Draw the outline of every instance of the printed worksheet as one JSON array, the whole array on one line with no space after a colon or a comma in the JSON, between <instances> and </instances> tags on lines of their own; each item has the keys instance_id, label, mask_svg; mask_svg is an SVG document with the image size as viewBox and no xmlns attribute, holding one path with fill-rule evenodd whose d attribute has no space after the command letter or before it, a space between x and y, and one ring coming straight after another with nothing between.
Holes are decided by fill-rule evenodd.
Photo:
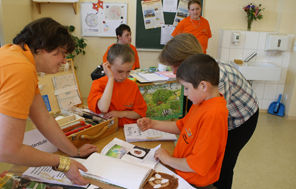
<instances>
[{"instance_id":1,"label":"printed worksheet","mask_svg":"<svg viewBox=\"0 0 296 189\"><path fill-rule=\"evenodd\" d=\"M75 78L74 74L66 74L68 75L63 75L54 77L52 78L54 87L55 89L55 94L57 97L59 103L60 109L66 108L66 107L75 105L80 104L82 103L79 95L78 90L76 83L77 83Z\"/></svg>"}]
</instances>

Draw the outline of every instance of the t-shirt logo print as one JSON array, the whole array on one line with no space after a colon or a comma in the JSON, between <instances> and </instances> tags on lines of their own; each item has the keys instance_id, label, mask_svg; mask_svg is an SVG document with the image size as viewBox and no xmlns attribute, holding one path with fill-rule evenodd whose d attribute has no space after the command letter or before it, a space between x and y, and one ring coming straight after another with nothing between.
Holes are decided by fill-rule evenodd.
<instances>
[{"instance_id":1,"label":"t-shirt logo print","mask_svg":"<svg viewBox=\"0 0 296 189\"><path fill-rule=\"evenodd\" d=\"M127 107L127 109L131 109L133 105L132 101L131 103L129 103L128 105L124 105L122 106Z\"/></svg>"},{"instance_id":2,"label":"t-shirt logo print","mask_svg":"<svg viewBox=\"0 0 296 189\"><path fill-rule=\"evenodd\" d=\"M186 143L189 144L187 141L188 138L192 138L193 137L190 127L188 130L185 128L186 133L187 134L183 133L183 138Z\"/></svg>"}]
</instances>

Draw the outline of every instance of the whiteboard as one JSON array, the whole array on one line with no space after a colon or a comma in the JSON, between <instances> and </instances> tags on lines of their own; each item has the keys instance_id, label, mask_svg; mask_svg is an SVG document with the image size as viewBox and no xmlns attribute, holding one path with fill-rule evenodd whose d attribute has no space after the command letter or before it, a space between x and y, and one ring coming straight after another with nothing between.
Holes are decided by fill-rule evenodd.
<instances>
[{"instance_id":1,"label":"whiteboard","mask_svg":"<svg viewBox=\"0 0 296 189\"><path fill-rule=\"evenodd\" d=\"M88 36L111 37L116 37L116 33L115 31L117 27L121 24L126 24L127 22L127 3L116 3L104 2L103 5L103 10L102 8L98 8L98 12L96 9L93 9L96 3L90 2L82 2L84 3L80 3L81 11L82 36Z\"/></svg>"}]
</instances>

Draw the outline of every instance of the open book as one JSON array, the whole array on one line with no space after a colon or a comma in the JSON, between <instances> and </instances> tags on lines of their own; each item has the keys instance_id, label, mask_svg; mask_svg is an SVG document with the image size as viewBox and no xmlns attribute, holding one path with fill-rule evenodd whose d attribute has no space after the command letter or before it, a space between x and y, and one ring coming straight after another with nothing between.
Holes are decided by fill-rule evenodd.
<instances>
[{"instance_id":1,"label":"open book","mask_svg":"<svg viewBox=\"0 0 296 189\"><path fill-rule=\"evenodd\" d=\"M125 124L124 127L124 132L125 138L127 142L148 141L160 141L171 140L176 141L177 139L176 135L164 132L158 131L159 130L150 129L146 131L143 132L138 128L137 124Z\"/></svg>"},{"instance_id":2,"label":"open book","mask_svg":"<svg viewBox=\"0 0 296 189\"><path fill-rule=\"evenodd\" d=\"M160 145L155 148L151 149L144 148L137 146L131 144L116 138L115 137L100 153L94 153L85 160L84 165L88 170L88 172L80 172L83 176L103 182L122 187L130 189L140 189L145 184L149 177L153 174L153 170L158 162L154 158L154 154L157 149L160 148Z\"/></svg>"}]
</instances>

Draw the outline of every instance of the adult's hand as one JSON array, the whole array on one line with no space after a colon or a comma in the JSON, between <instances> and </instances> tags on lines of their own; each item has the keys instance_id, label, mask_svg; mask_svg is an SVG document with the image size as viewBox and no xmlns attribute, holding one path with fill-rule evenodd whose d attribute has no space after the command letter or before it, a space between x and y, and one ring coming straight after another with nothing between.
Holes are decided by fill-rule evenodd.
<instances>
[{"instance_id":1,"label":"adult's hand","mask_svg":"<svg viewBox=\"0 0 296 189\"><path fill-rule=\"evenodd\" d=\"M95 152L99 150L98 149L95 145L89 144L84 144L83 146L79 148L80 154L79 158L80 157L86 157Z\"/></svg>"},{"instance_id":2,"label":"adult's hand","mask_svg":"<svg viewBox=\"0 0 296 189\"><path fill-rule=\"evenodd\" d=\"M82 177L79 171L79 169L85 172L89 171L80 163L72 159L71 158L70 168L68 172L64 172L64 173L67 177L73 184L80 185L84 185L88 184L88 181Z\"/></svg>"}]
</instances>

